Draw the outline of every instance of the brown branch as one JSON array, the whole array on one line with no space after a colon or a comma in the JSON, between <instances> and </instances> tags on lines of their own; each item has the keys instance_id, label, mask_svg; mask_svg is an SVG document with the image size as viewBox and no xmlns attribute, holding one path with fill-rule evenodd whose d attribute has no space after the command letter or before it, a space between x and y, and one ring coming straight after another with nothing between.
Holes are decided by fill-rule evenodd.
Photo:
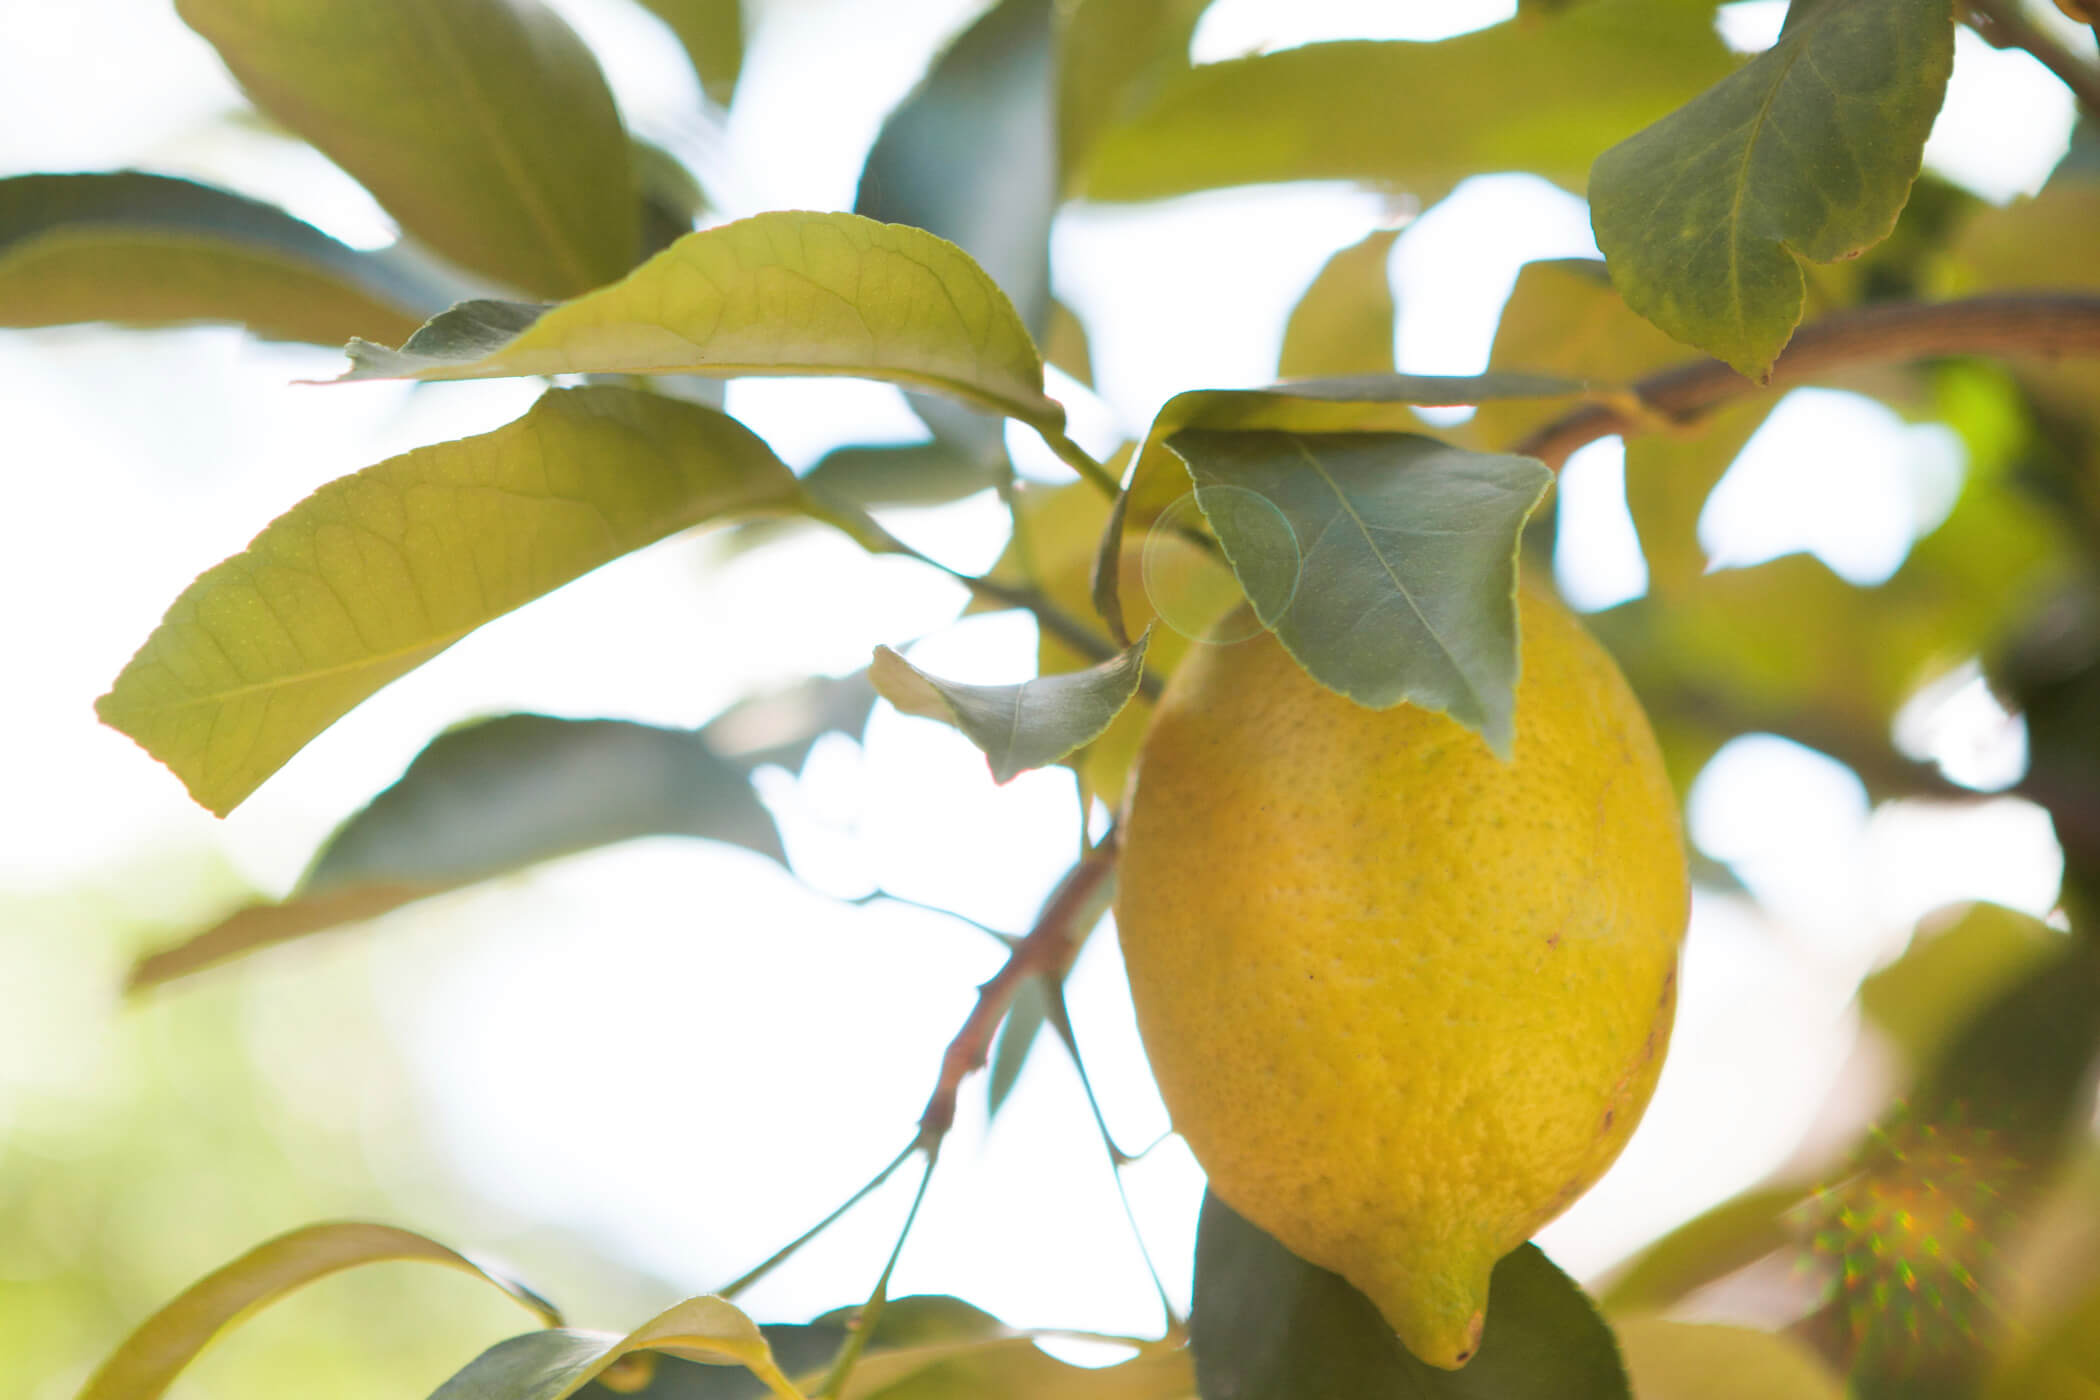
<instances>
[{"instance_id":1,"label":"brown branch","mask_svg":"<svg viewBox=\"0 0 2100 1400\"><path fill-rule=\"evenodd\" d=\"M945 1051L937 1083L921 1115L919 1144L930 1147L938 1143L953 1125L960 1085L971 1073L985 1065L993 1039L1015 996L1030 977L1063 968L1087 930L1076 927L1077 919L1113 871L1121 840L1113 827L1068 872L1049 896L1033 928L1013 949L1003 967L979 989L976 1005Z\"/></svg>"},{"instance_id":2,"label":"brown branch","mask_svg":"<svg viewBox=\"0 0 2100 1400\"><path fill-rule=\"evenodd\" d=\"M1662 370L1631 385L1631 405L1591 402L1533 432L1513 449L1558 470L1575 450L1607 436L1644 432L1659 420L1686 426L1719 407L1751 394L1788 387L1841 367L1905 362L1947 355L1984 354L2010 358L2054 358L2100 356L2100 294L2042 293L2027 295L1993 295L1940 303L1891 303L1871 305L1829 316L1798 330L1764 385L1748 379L1718 360L1702 360Z\"/></svg>"},{"instance_id":3,"label":"brown branch","mask_svg":"<svg viewBox=\"0 0 2100 1400\"><path fill-rule=\"evenodd\" d=\"M2028 53L2062 81L2090 117L2100 120L2100 70L2082 60L2045 30L2029 21L2020 11L2016 0L1965 0L1965 16L1971 28L1989 44L1998 49L2019 49Z\"/></svg>"}]
</instances>

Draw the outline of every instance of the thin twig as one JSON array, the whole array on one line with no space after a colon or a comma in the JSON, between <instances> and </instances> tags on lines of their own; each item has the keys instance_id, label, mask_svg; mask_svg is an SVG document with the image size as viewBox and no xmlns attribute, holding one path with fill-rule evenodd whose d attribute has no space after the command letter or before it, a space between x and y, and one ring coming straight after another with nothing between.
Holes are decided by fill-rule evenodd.
<instances>
[{"instance_id":1,"label":"thin twig","mask_svg":"<svg viewBox=\"0 0 2100 1400\"><path fill-rule=\"evenodd\" d=\"M937 1144L953 1126L960 1086L970 1073L984 1066L993 1039L1015 996L1031 975L1060 969L1075 947L1081 931L1074 926L1102 882L1112 874L1121 838L1113 827L1070 870L1049 897L1035 925L1013 950L1000 970L979 988L977 1003L944 1052L937 1083L920 1118L920 1143Z\"/></svg>"},{"instance_id":2,"label":"thin twig","mask_svg":"<svg viewBox=\"0 0 2100 1400\"><path fill-rule=\"evenodd\" d=\"M865 894L848 898L842 902L863 908L878 901L891 903L958 921L996 940L1010 950L1019 945L1019 938L951 908L901 895L878 887Z\"/></svg>"},{"instance_id":3,"label":"thin twig","mask_svg":"<svg viewBox=\"0 0 2100 1400\"><path fill-rule=\"evenodd\" d=\"M754 1268L717 1292L719 1297L733 1299L768 1275L811 1241L828 1229L887 1181L890 1176L921 1148L917 1139L850 1197L816 1224Z\"/></svg>"},{"instance_id":4,"label":"thin twig","mask_svg":"<svg viewBox=\"0 0 2100 1400\"><path fill-rule=\"evenodd\" d=\"M2100 119L2100 68L2086 62L2042 28L2029 21L2020 11L2015 0L1965 0L1965 16L1971 28L1987 43L1998 49L2018 49L2027 52L2063 82L2091 118Z\"/></svg>"},{"instance_id":5,"label":"thin twig","mask_svg":"<svg viewBox=\"0 0 2100 1400\"><path fill-rule=\"evenodd\" d=\"M925 1200L938 1157L938 1143L925 1145L926 1166L909 1211L886 1263L867 1302L851 1323L846 1341L818 1391L819 1400L838 1400L880 1320L887 1301L888 1288L895 1269Z\"/></svg>"},{"instance_id":6,"label":"thin twig","mask_svg":"<svg viewBox=\"0 0 2100 1400\"><path fill-rule=\"evenodd\" d=\"M1589 403L1540 428L1512 449L1558 470L1577 449L1605 437L1648 430L1658 422L1690 424L1711 411L1750 394L1791 386L1836 368L1964 354L1987 354L2010 358L2100 357L2100 295L2065 293L1984 296L1951 302L1875 304L1833 315L1802 328L1776 362L1768 382L1759 385L1718 360L1696 361L1664 370L1637 381L1630 389L1631 404Z\"/></svg>"},{"instance_id":7,"label":"thin twig","mask_svg":"<svg viewBox=\"0 0 2100 1400\"><path fill-rule=\"evenodd\" d=\"M1120 494L1121 486L1102 463L1086 452L1061 429L1046 428L1040 425L1031 425L1053 453L1111 500Z\"/></svg>"}]
</instances>

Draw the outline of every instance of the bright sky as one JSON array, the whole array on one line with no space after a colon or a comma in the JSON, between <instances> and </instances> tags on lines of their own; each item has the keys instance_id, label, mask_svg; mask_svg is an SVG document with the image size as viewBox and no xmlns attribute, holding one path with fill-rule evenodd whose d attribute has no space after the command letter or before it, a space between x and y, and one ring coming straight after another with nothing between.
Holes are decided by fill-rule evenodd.
<instances>
[{"instance_id":1,"label":"bright sky","mask_svg":"<svg viewBox=\"0 0 2100 1400\"><path fill-rule=\"evenodd\" d=\"M377 930L380 987L452 1159L475 1187L522 1214L572 1225L694 1292L722 1283L840 1201L907 1139L943 1047L1000 950L950 918L838 904L877 885L1020 931L1078 839L1073 784L1053 771L996 790L959 736L879 708L864 745L826 740L801 776L763 775L804 885L754 857L684 843L640 843L402 915ZM262 889L283 890L328 828L392 779L430 734L465 715L522 708L694 724L755 686L860 665L872 645L929 636L914 658L959 679L1018 679L1033 667L1033 626L1012 616L950 624L962 592L921 569L817 537L734 558L706 540L674 540L489 627L336 726L223 825L192 808L166 773L93 719L90 705L181 586L323 481L415 444L489 429L523 411L533 385L291 387L335 367L333 354L256 345L221 329L129 336L78 328L0 336L14 496L0 519L0 577L11 653L38 659L0 692L9 803L0 812L0 886L59 887L146 851L219 850ZM1562 1263L1585 1274L1757 1177L1792 1152L1852 1048L1851 988L1937 902L1983 896L2042 914L2056 897L2056 852L2038 812L2012 800L1951 812L1904 806L1871 813L1849 772L1792 744L1749 738L1723 752L1693 794L1692 832L1762 899L1703 898L1693 922L1676 1041L1653 1108L1618 1168L1543 1237ZM1090 324L1105 403L1069 385L1082 432L1104 446L1176 389L1267 380L1287 309L1325 257L1382 218L1376 199L1339 186L1210 194L1151 208L1075 208L1056 230L1061 291ZM143 163L240 183L362 244L388 238L385 217L329 167L220 120L237 100L207 50L149 0L0 1L0 173ZM701 160L739 207L846 207L876 123L973 4L773 0L725 133L698 122L690 79L651 44L654 23L617 0L560 4L603 49L633 123ZM1048 1040L990 1134L974 1091L895 1287L962 1293L1016 1323L1144 1332L1160 1324L1069 1067ZM1855 397L1792 395L1725 480L1699 530L1716 563L1743 564L1806 548L1860 583L1887 576L1959 480L1959 446ZM1475 180L1408 230L1394 253L1403 369L1463 374L1483 366L1496 310L1525 259L1594 253L1581 201L1526 178ZM1965 36L1932 164L1997 200L2036 187L2064 145L2069 99L2025 57L1994 53ZM1196 39L1199 59L1356 32L1426 38L1498 19L1507 6L1219 0ZM1571 466L1562 483L1562 585L1582 607L1636 596L1646 579L1623 503L1622 453L1604 443ZM1074 973L1072 1010L1113 1130L1132 1149L1166 1130L1134 1033L1112 937L1100 936ZM799 465L840 441L918 436L894 391L855 383L735 383L729 406ZM750 1297L760 1314L794 1318L842 1302L871 1282L904 1205L894 1187ZM1141 1224L1183 1308L1200 1176L1174 1140L1127 1174ZM1915 742L2004 781L2007 721L1958 676L1941 703L1906 718ZM907 523L936 553L979 566L997 549L997 508L976 499ZM1738 47L1767 42L1783 6L1755 0L1723 12ZM296 951L239 972L257 999L298 970Z\"/></svg>"}]
</instances>

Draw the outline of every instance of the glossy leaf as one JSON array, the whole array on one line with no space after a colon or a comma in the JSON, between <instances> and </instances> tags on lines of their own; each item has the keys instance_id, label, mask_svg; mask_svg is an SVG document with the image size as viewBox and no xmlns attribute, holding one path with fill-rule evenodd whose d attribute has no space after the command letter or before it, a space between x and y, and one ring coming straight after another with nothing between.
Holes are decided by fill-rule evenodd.
<instances>
[{"instance_id":1,"label":"glossy leaf","mask_svg":"<svg viewBox=\"0 0 2100 1400\"><path fill-rule=\"evenodd\" d=\"M659 1352L709 1364L740 1365L759 1378L780 1400L801 1400L801 1392L782 1374L760 1329L740 1310L723 1299L702 1296L681 1301L625 1336L565 1328L525 1334L492 1346L435 1391L430 1400L564 1400L624 1357L643 1352Z\"/></svg>"},{"instance_id":2,"label":"glossy leaf","mask_svg":"<svg viewBox=\"0 0 2100 1400\"><path fill-rule=\"evenodd\" d=\"M414 1260L436 1263L480 1277L513 1297L551 1325L560 1325L560 1313L527 1288L424 1236L387 1226L354 1221L305 1226L269 1241L192 1285L131 1333L88 1381L78 1400L155 1400L223 1329L310 1282L362 1264Z\"/></svg>"},{"instance_id":3,"label":"glossy leaf","mask_svg":"<svg viewBox=\"0 0 2100 1400\"><path fill-rule=\"evenodd\" d=\"M1059 36L1057 124L1061 190L1074 188L1101 133L1149 103L1163 85L1189 70L1189 42L1208 0L1079 0L1067 10Z\"/></svg>"},{"instance_id":4,"label":"glossy leaf","mask_svg":"<svg viewBox=\"0 0 2100 1400\"><path fill-rule=\"evenodd\" d=\"M745 43L743 0L638 0L675 34L710 100L726 108L732 101L742 65Z\"/></svg>"},{"instance_id":5,"label":"glossy leaf","mask_svg":"<svg viewBox=\"0 0 2100 1400\"><path fill-rule=\"evenodd\" d=\"M971 685L937 679L913 666L888 647L878 647L869 673L877 690L901 712L952 724L986 752L995 782L1005 783L1024 771L1057 762L1102 734L1135 694L1142 679L1147 638L1142 637L1120 655L1087 670L1048 676L1014 685Z\"/></svg>"},{"instance_id":6,"label":"glossy leaf","mask_svg":"<svg viewBox=\"0 0 2100 1400\"><path fill-rule=\"evenodd\" d=\"M713 753L701 733L608 720L570 720L515 713L463 726L438 737L418 755L400 779L331 835L290 899L250 905L188 940L139 961L127 981L132 989L151 986L266 946L377 915L411 901L573 853L654 834L699 837L739 844L786 865L777 827L740 770Z\"/></svg>"},{"instance_id":7,"label":"glossy leaf","mask_svg":"<svg viewBox=\"0 0 2100 1400\"><path fill-rule=\"evenodd\" d=\"M546 311L509 340L460 339L440 317L398 351L352 341L349 379L398 378L438 380L577 373L749 375L853 375L938 391L1032 424L1062 426L1062 407L1043 394L1041 359L1003 291L958 248L928 233L841 213L774 212L686 236L615 284Z\"/></svg>"},{"instance_id":8,"label":"glossy leaf","mask_svg":"<svg viewBox=\"0 0 2100 1400\"><path fill-rule=\"evenodd\" d=\"M1649 1317L1616 1319L1615 1330L1638 1400L1766 1400L1783 1396L1793 1400L1844 1400L1846 1389L1841 1378L1802 1341L1784 1334L1745 1327L1688 1323Z\"/></svg>"},{"instance_id":9,"label":"glossy leaf","mask_svg":"<svg viewBox=\"0 0 2100 1400\"><path fill-rule=\"evenodd\" d=\"M479 437L422 448L332 482L264 529L246 551L206 572L182 594L97 707L103 720L133 737L177 774L201 804L222 816L321 731L363 699L481 625L621 555L691 526L726 515L784 508L795 500L793 479L764 444L731 419L697 405L611 388L551 391L523 419Z\"/></svg>"},{"instance_id":10,"label":"glossy leaf","mask_svg":"<svg viewBox=\"0 0 2100 1400\"><path fill-rule=\"evenodd\" d=\"M1597 240L1628 303L1667 332L1728 362L1749 377L1763 379L1802 315L1802 259L1825 263L1856 254L1889 234L1904 206L1952 68L1952 0L1850 0L1811 8L1768 50L1702 96L1600 156L1592 178L1592 214Z\"/></svg>"},{"instance_id":11,"label":"glossy leaf","mask_svg":"<svg viewBox=\"0 0 2100 1400\"><path fill-rule=\"evenodd\" d=\"M1533 1245L1523 1245L1495 1266L1480 1351L1462 1369L1434 1368L1408 1353L1371 1303L1342 1278L1303 1261L1208 1193L1199 1223L1191 1336L1198 1384L1203 1400L1359 1400L1371 1396L1410 1400L1627 1400L1631 1394L1611 1332L1581 1290Z\"/></svg>"},{"instance_id":12,"label":"glossy leaf","mask_svg":"<svg viewBox=\"0 0 2100 1400\"><path fill-rule=\"evenodd\" d=\"M636 210L625 132L595 58L563 21L538 0L394 0L293 4L273 0L177 0L182 19L212 44L258 107L312 144L368 188L405 229L458 263L540 296L571 296L618 277L632 262L638 248Z\"/></svg>"},{"instance_id":13,"label":"glossy leaf","mask_svg":"<svg viewBox=\"0 0 2100 1400\"><path fill-rule=\"evenodd\" d=\"M1552 480L1549 471L1532 458L1472 453L1425 437L1393 433L1323 434L1185 429L1167 441L1188 466L1197 497L1256 611L1306 670L1327 687L1375 709L1407 702L1446 713L1475 731L1505 760L1511 753L1517 658L1515 595L1518 535ZM1289 541L1281 541L1269 515L1243 507L1249 497L1269 505L1289 527ZM1288 566L1298 571L1288 590L1277 584ZM1295 558L1279 557L1280 543L1292 544Z\"/></svg>"},{"instance_id":14,"label":"glossy leaf","mask_svg":"<svg viewBox=\"0 0 2100 1400\"><path fill-rule=\"evenodd\" d=\"M0 181L0 326L27 327L98 321L141 327L215 321L237 324L264 338L334 345L356 335L401 336L450 300L431 278L394 258L350 248L272 206L192 181L134 172L18 176Z\"/></svg>"},{"instance_id":15,"label":"glossy leaf","mask_svg":"<svg viewBox=\"0 0 2100 1400\"><path fill-rule=\"evenodd\" d=\"M1578 191L1597 153L1691 98L1730 71L1732 60L1711 27L1709 9L1672 0L1594 0L1544 22L1513 21L1435 43L1358 41L1312 44L1260 56L1201 65L1164 84L1156 101L1100 139L1085 179L1085 193L1097 201L1153 199L1216 187L1289 180L1342 179L1372 181L1434 200L1471 175L1498 170L1530 170Z\"/></svg>"},{"instance_id":16,"label":"glossy leaf","mask_svg":"<svg viewBox=\"0 0 2100 1400\"><path fill-rule=\"evenodd\" d=\"M1283 379L1386 373L1394 371L1395 306L1387 267L1399 230L1380 230L1333 255L1301 298L1286 326L1277 373Z\"/></svg>"},{"instance_id":17,"label":"glossy leaf","mask_svg":"<svg viewBox=\"0 0 2100 1400\"><path fill-rule=\"evenodd\" d=\"M1859 991L1860 1010L1899 1046L1914 1065L1929 1064L1943 1042L1981 1008L2005 993L2062 943L2062 936L2032 917L2001 906L1978 903L1933 927L1921 926L1903 957L1864 980Z\"/></svg>"}]
</instances>

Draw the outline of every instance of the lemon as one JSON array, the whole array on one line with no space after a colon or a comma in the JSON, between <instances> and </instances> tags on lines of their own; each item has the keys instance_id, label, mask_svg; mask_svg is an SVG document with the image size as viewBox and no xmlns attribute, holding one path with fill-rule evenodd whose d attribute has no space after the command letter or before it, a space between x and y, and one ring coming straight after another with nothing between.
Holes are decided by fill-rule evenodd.
<instances>
[{"instance_id":1,"label":"lemon","mask_svg":"<svg viewBox=\"0 0 2100 1400\"><path fill-rule=\"evenodd\" d=\"M1140 1030L1171 1117L1223 1200L1303 1258L1341 1274L1374 1302L1405 1345L1426 1363L1457 1368L1478 1349L1492 1266L1575 1199L1619 1154L1653 1091L1672 1023L1678 951L1688 912L1688 877L1674 798L1644 714L1608 654L1548 592L1520 589L1521 646L1513 760L1500 762L1477 735L1443 715L1409 705L1371 711L1318 685L1272 636L1196 649L1171 680L1141 751L1127 814L1116 911Z\"/></svg>"}]
</instances>

